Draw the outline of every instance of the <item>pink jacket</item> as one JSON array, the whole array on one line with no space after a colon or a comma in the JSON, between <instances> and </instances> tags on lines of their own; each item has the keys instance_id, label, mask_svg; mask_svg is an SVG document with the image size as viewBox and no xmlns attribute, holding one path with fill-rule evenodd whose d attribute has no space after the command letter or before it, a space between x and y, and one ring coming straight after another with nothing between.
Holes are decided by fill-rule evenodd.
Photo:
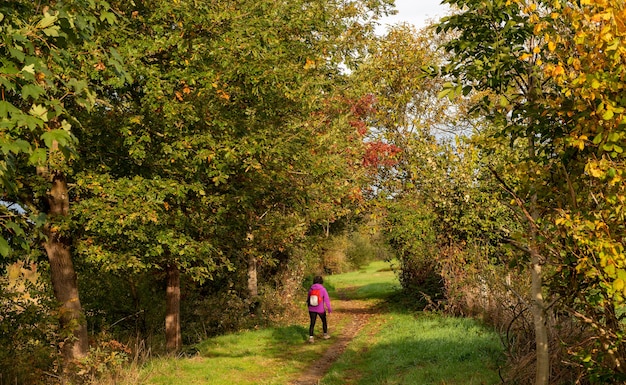
<instances>
[{"instance_id":1,"label":"pink jacket","mask_svg":"<svg viewBox=\"0 0 626 385\"><path fill-rule=\"evenodd\" d=\"M333 312L332 311L331 305L328 293L322 284L313 284L309 290L316 289L320 290L321 296L322 297L320 303L316 306L308 306L308 309L310 312L323 313L325 312L324 306L329 313Z\"/></svg>"}]
</instances>

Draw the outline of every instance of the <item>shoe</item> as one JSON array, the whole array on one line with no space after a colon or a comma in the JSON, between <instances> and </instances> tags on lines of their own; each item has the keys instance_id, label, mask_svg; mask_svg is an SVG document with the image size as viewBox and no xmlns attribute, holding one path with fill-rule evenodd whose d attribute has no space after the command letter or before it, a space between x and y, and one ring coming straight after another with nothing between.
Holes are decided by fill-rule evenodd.
<instances>
[{"instance_id":1,"label":"shoe","mask_svg":"<svg viewBox=\"0 0 626 385\"><path fill-rule=\"evenodd\" d=\"M327 333L326 332L323 336L323 339L327 340L331 338L329 334Z\"/></svg>"},{"instance_id":2,"label":"shoe","mask_svg":"<svg viewBox=\"0 0 626 385\"><path fill-rule=\"evenodd\" d=\"M310 336L308 340L308 343L314 343L314 337L312 336Z\"/></svg>"}]
</instances>

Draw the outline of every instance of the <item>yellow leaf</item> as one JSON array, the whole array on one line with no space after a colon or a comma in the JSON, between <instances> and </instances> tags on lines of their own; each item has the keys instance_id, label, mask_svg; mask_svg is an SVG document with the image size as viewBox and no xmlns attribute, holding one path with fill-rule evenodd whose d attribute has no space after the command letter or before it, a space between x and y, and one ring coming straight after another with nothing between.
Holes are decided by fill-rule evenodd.
<instances>
[{"instance_id":1,"label":"yellow leaf","mask_svg":"<svg viewBox=\"0 0 626 385\"><path fill-rule=\"evenodd\" d=\"M312 69L316 67L315 61L312 60L308 58L307 57L306 62L304 66L304 69Z\"/></svg>"},{"instance_id":2,"label":"yellow leaf","mask_svg":"<svg viewBox=\"0 0 626 385\"><path fill-rule=\"evenodd\" d=\"M619 278L613 282L613 287L615 291L623 291L625 286L625 281Z\"/></svg>"},{"instance_id":3,"label":"yellow leaf","mask_svg":"<svg viewBox=\"0 0 626 385\"><path fill-rule=\"evenodd\" d=\"M625 9L615 15L615 22L617 26L618 34L619 35L621 35L626 34L626 25L625 21L626 17L626 9Z\"/></svg>"},{"instance_id":4,"label":"yellow leaf","mask_svg":"<svg viewBox=\"0 0 626 385\"><path fill-rule=\"evenodd\" d=\"M553 52L556 48L556 43L552 41L551 40L548 44L548 48L550 52Z\"/></svg>"},{"instance_id":5,"label":"yellow leaf","mask_svg":"<svg viewBox=\"0 0 626 385\"><path fill-rule=\"evenodd\" d=\"M21 271L22 264L18 262L14 263L14 264L7 266L7 274L10 282L14 282L15 281L19 278Z\"/></svg>"},{"instance_id":6,"label":"yellow leaf","mask_svg":"<svg viewBox=\"0 0 626 385\"><path fill-rule=\"evenodd\" d=\"M593 177L597 178L601 178L605 173L598 167L597 163L593 162L592 163L588 163L585 167L585 172L592 176Z\"/></svg>"},{"instance_id":7,"label":"yellow leaf","mask_svg":"<svg viewBox=\"0 0 626 385\"><path fill-rule=\"evenodd\" d=\"M553 72L553 76L559 76L564 74L564 69L560 64L555 67Z\"/></svg>"},{"instance_id":8,"label":"yellow leaf","mask_svg":"<svg viewBox=\"0 0 626 385\"><path fill-rule=\"evenodd\" d=\"M218 97L225 100L229 100L230 99L230 95L223 90L219 89L221 90L217 90Z\"/></svg>"},{"instance_id":9,"label":"yellow leaf","mask_svg":"<svg viewBox=\"0 0 626 385\"><path fill-rule=\"evenodd\" d=\"M609 109L610 110L606 110L602 116L603 120L610 120L614 117L614 113L613 111Z\"/></svg>"}]
</instances>

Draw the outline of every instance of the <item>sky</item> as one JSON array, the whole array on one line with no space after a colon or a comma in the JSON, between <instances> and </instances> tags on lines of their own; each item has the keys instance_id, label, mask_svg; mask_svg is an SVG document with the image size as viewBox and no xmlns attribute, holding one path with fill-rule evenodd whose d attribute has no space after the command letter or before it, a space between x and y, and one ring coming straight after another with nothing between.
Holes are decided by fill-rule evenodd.
<instances>
[{"instance_id":1,"label":"sky","mask_svg":"<svg viewBox=\"0 0 626 385\"><path fill-rule=\"evenodd\" d=\"M440 4L440 0L395 0L396 8L399 13L381 20L381 25L377 30L378 33L383 33L387 30L385 24L395 24L405 22L415 25L418 29L424 27L429 19L437 19L446 15L449 6Z\"/></svg>"}]
</instances>

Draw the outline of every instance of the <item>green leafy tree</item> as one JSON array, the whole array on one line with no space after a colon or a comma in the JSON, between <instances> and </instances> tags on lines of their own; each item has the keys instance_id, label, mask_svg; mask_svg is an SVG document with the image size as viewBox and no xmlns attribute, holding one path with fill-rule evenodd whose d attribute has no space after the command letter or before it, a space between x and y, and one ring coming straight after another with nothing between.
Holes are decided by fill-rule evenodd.
<instances>
[{"instance_id":1,"label":"green leafy tree","mask_svg":"<svg viewBox=\"0 0 626 385\"><path fill-rule=\"evenodd\" d=\"M71 244L66 219L69 213L69 196L66 173L75 153L76 142L71 130L79 124L76 120L77 111L93 107L96 93L88 85L94 71L93 66L108 55L91 39L100 27L116 21L106 2L94 1L73 1L45 3L28 1L14 1L0 3L0 30L3 38L0 44L0 149L2 156L0 163L0 181L2 189L0 252L3 257L16 256L32 247L32 241L42 245L48 257L53 288L57 301L61 304L60 316L61 324L70 334L62 348L66 359L80 358L87 354L87 331L78 292L77 280L70 250Z\"/></svg>"},{"instance_id":2,"label":"green leafy tree","mask_svg":"<svg viewBox=\"0 0 626 385\"><path fill-rule=\"evenodd\" d=\"M453 76L458 91L467 94L473 90L494 92L496 101L488 96L478 106L480 110L502 128L502 132L514 138L524 138L527 142L527 161L521 166L530 168L548 165L544 170L549 170L549 158L553 142L550 137L553 127L550 121L541 116L539 99L542 92L543 78L540 68L533 63L522 60L529 51L533 52L541 39L534 37L532 27L524 11L525 2L509 1L484 2L478 1L459 2L447 1L451 5L460 7L458 13L443 20L440 30L453 31L459 35L445 45L451 56L451 63L446 66L444 72ZM524 241L530 260L529 270L532 278L532 313L534 318L537 355L535 384L548 384L550 372L548 331L546 327L546 306L543 296L543 267L546 259L542 253L536 224L540 217L539 196L540 177L546 174L534 173L521 177L520 190L515 191L520 209L525 213L528 235Z\"/></svg>"},{"instance_id":3,"label":"green leafy tree","mask_svg":"<svg viewBox=\"0 0 626 385\"><path fill-rule=\"evenodd\" d=\"M492 138L504 138L516 147L525 142L526 158L516 158L505 175L500 175L501 183L514 198L528 229L529 236L520 238L529 257L537 344L537 385L549 382L548 341L545 327L549 310L542 298L549 286L551 299L559 299L558 307L579 319L591 335L592 345L574 344L571 351L579 351L584 366L589 366L596 379L619 379L623 354L618 314L622 305L620 262L623 258L622 223L615 214L621 212L621 156L622 152L620 81L621 65L622 5L599 1L585 1L578 3L510 1L481 2L448 1L460 8L459 14L446 19L441 26L442 30L458 32L458 36L447 46L455 59L445 70L454 77L456 91L468 93L475 89L492 91L495 97L488 97L476 107L501 128Z\"/></svg>"},{"instance_id":4,"label":"green leafy tree","mask_svg":"<svg viewBox=\"0 0 626 385\"><path fill-rule=\"evenodd\" d=\"M162 271L167 278L166 307L166 341L168 350L175 351L181 347L180 305L180 276L204 282L220 274L238 274L247 270L249 296L257 293L256 270L258 264L273 265L279 252L301 239L312 222L333 220L344 213L358 182L357 167L360 139L348 122L349 108L335 101L343 81L339 63L350 63L364 45L369 10L379 14L386 6L385 2L338 4L322 1L282 2L241 0L234 3L184 1L126 4L116 4L119 13L126 15L124 28L105 37L126 65L129 75L125 81L105 81L109 96L77 136L81 142L81 166L76 168L77 227L84 229L78 246L87 261L112 270L139 270Z\"/></svg>"}]
</instances>

